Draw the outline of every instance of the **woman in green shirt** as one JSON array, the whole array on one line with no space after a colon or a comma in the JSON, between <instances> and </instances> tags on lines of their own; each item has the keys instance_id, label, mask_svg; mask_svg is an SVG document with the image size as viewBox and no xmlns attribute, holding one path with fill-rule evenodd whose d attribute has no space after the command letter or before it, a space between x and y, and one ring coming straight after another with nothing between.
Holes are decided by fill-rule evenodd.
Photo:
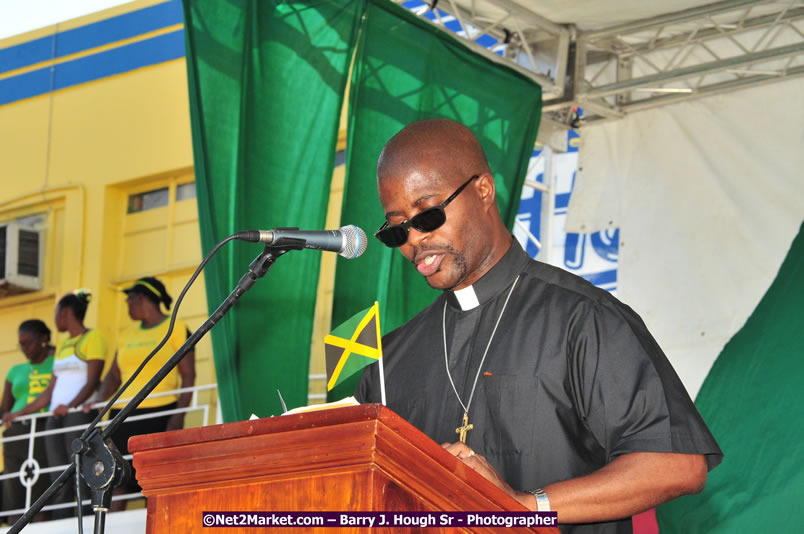
<instances>
[{"instance_id":1,"label":"woman in green shirt","mask_svg":"<svg viewBox=\"0 0 804 534\"><path fill-rule=\"evenodd\" d=\"M26 320L19 326L18 333L19 345L28 361L14 366L9 370L6 378L0 409L6 429L3 433L4 438L29 434L31 427L31 420L15 421L16 413L31 403L47 389L51 380L55 347L50 343L51 335L50 329L40 319ZM17 440L3 443L4 473L20 472L24 462L28 459L29 440ZM21 509L25 507L26 490L17 477L3 480L2 485L2 510ZM44 438L37 438L34 443L33 457L40 469L46 467ZM34 502L48 486L48 477L40 473L38 479L33 485L30 503ZM37 432L44 430L44 419L38 419L36 428ZM9 525L19 519L19 513L8 517ZM47 514L41 512L35 520L45 519ZM47 404L39 411L47 411Z\"/></svg>"}]
</instances>

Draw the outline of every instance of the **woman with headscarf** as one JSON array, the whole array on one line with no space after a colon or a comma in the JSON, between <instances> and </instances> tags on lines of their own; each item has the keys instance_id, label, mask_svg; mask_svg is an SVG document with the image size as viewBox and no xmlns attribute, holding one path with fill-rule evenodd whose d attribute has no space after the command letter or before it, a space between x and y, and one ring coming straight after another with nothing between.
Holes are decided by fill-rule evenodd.
<instances>
[{"instance_id":1,"label":"woman with headscarf","mask_svg":"<svg viewBox=\"0 0 804 534\"><path fill-rule=\"evenodd\" d=\"M169 327L169 317L159 306L164 306L165 311L169 311L172 299L162 282L152 276L138 279L132 286L125 289L129 317L138 323L126 329L120 337L116 356L102 385L99 394L102 399L107 399L128 381L138 367L166 335ZM193 387L195 379L194 351L190 351L179 363L139 405L130 415L147 415L189 406L192 396L192 392L158 396L154 395L182 388ZM113 434L112 439L122 455L129 454L128 441L131 436L183 428L185 414L182 412L133 421L127 421ZM122 398L131 398L141 389L185 342L189 332L184 322L177 319L172 334L166 343L153 357L134 381L122 394ZM131 477L124 487L115 490L116 494L141 491L135 479ZM125 405L123 401L110 410L110 417L114 417ZM116 500L113 504L113 511L124 508Z\"/></svg>"},{"instance_id":2,"label":"woman with headscarf","mask_svg":"<svg viewBox=\"0 0 804 534\"><path fill-rule=\"evenodd\" d=\"M4 438L27 435L31 430L31 420L17 421L18 417L32 413L47 411L51 394L44 395L51 381L55 347L51 344L51 331L42 320L33 319L22 322L18 329L19 346L28 361L15 365L8 371L0 404L0 410L6 429L3 433ZM19 472L29 456L29 439L14 440L3 443L4 473ZM25 508L26 490L18 478L2 480L2 509L7 511ZM34 440L33 458L41 469L47 466L43 437ZM40 475L32 487L30 503L34 503L48 486L47 477ZM40 512L34 520L44 520L49 514ZM8 516L9 525L14 523L20 515ZM45 430L40 420L36 430Z\"/></svg>"}]
</instances>

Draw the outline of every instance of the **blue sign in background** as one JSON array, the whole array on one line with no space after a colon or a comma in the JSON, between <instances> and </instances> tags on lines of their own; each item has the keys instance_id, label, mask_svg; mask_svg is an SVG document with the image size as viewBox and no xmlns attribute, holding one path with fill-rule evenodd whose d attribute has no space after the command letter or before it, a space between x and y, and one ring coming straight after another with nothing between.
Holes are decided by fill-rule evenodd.
<instances>
[{"instance_id":1,"label":"blue sign in background","mask_svg":"<svg viewBox=\"0 0 804 534\"><path fill-rule=\"evenodd\" d=\"M564 153L553 153L555 174L555 206L551 218L553 248L551 252L551 263L585 278L594 284L609 291L616 291L619 238L619 230L615 228L588 234L565 232L564 226L570 200L577 176L580 135L574 130L569 130L568 135L568 151ZM543 193L525 185L516 219L535 237L541 242L545 242L542 225ZM514 227L514 234L531 257L537 257L541 248L520 228ZM533 152L531 168L536 170L536 175L530 178L544 185L544 163L542 149L537 149Z\"/></svg>"}]
</instances>

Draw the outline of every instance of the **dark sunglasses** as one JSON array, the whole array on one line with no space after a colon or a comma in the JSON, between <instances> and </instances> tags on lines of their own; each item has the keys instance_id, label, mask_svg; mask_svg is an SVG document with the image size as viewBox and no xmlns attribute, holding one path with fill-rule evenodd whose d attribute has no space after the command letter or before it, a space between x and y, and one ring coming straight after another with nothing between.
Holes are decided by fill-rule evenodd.
<instances>
[{"instance_id":1,"label":"dark sunglasses","mask_svg":"<svg viewBox=\"0 0 804 534\"><path fill-rule=\"evenodd\" d=\"M412 227L420 232L431 232L442 226L446 221L445 207L452 201L475 179L480 175L474 175L462 185L442 203L438 205L427 209L417 214L407 221L396 225L391 225L386 221L378 230L374 235L378 239L385 245L391 248L399 247L405 244L408 240L409 228Z\"/></svg>"}]
</instances>

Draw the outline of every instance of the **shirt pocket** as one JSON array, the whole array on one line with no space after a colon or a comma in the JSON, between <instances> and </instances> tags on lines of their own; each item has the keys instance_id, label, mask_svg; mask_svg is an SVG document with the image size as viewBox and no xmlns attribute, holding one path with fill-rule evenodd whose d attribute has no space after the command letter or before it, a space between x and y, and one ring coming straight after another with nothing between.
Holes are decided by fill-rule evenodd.
<instances>
[{"instance_id":1,"label":"shirt pocket","mask_svg":"<svg viewBox=\"0 0 804 534\"><path fill-rule=\"evenodd\" d=\"M473 402L470 413L470 420L482 436L484 449L490 453L500 456L516 455L520 456L528 454L534 449L534 441L538 424L536 402L539 384L535 377L516 375L495 374L482 376L478 388L477 398Z\"/></svg>"}]
</instances>

